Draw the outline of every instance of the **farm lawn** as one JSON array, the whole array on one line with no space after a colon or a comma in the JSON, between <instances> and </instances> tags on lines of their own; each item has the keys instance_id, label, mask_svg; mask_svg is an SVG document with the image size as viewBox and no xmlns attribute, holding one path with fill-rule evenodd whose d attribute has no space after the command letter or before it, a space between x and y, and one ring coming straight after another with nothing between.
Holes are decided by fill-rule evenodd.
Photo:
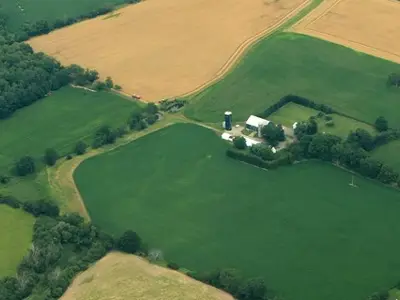
<instances>
[{"instance_id":1,"label":"farm lawn","mask_svg":"<svg viewBox=\"0 0 400 300\"><path fill-rule=\"evenodd\" d=\"M277 111L266 118L278 124L281 124L290 128L292 127L293 123L308 120L312 116L318 116L319 111L293 103L288 103ZM372 134L376 133L374 129L371 125L361 122L356 121L352 119L335 114L331 114L332 120L334 122L334 126L330 127L326 125L326 120L322 117L317 117L318 128L319 132L324 132L333 134L341 137L346 138L350 132L350 131L354 131L359 128L364 129L368 131Z\"/></svg>"},{"instance_id":2,"label":"farm lawn","mask_svg":"<svg viewBox=\"0 0 400 300\"><path fill-rule=\"evenodd\" d=\"M25 22L35 22L40 20L44 20L52 23L58 19L64 20L70 18L75 18L103 7L107 6L109 7L123 4L125 0L65 0L61 1L47 0L38 0L34 1L28 0L1 0L0 12L7 16L8 16L7 25L12 31L18 31Z\"/></svg>"},{"instance_id":3,"label":"farm lawn","mask_svg":"<svg viewBox=\"0 0 400 300\"><path fill-rule=\"evenodd\" d=\"M372 154L373 157L379 160L384 162L398 172L400 172L400 140L396 140L389 143L385 145L378 147Z\"/></svg>"},{"instance_id":4,"label":"farm lawn","mask_svg":"<svg viewBox=\"0 0 400 300\"><path fill-rule=\"evenodd\" d=\"M77 141L84 138L90 143L95 130L102 125L107 124L113 126L118 126L125 124L131 112L138 108L138 104L124 99L116 95L104 92L96 93L70 87L65 87L48 97L17 111L11 118L0 121L0 129L2 133L0 149L0 169L9 168L13 165L14 161L25 155L30 155L36 158L42 157L46 148L54 148L64 155L71 152Z\"/></svg>"},{"instance_id":5,"label":"farm lawn","mask_svg":"<svg viewBox=\"0 0 400 300\"><path fill-rule=\"evenodd\" d=\"M202 271L218 268L236 268L246 276L262 276L266 280L268 287L275 289L286 299L364 300L374 292L386 289L400 280L400 226L397 221L400 204L398 191L358 177L354 178L359 188L352 188L348 185L352 174L331 165L320 163L305 163L279 169L275 171L267 171L227 158L225 152L228 146L213 131L191 124L177 124L148 135L123 147L86 160L76 170L74 177L93 222L113 234L119 234L128 228L137 231L152 248L162 249L165 258L191 270Z\"/></svg>"},{"instance_id":6,"label":"farm lawn","mask_svg":"<svg viewBox=\"0 0 400 300\"><path fill-rule=\"evenodd\" d=\"M6 276L14 275L19 264L29 247L32 237L34 218L30 215L18 209L14 209L6 205L0 205L0 237L1 235L0 244L0 278Z\"/></svg>"},{"instance_id":7,"label":"farm lawn","mask_svg":"<svg viewBox=\"0 0 400 300\"><path fill-rule=\"evenodd\" d=\"M239 121L246 120L249 115L260 113L286 95L293 94L308 98L318 103L326 104L341 112L372 124L379 115L385 116L393 127L400 127L400 91L395 89L389 89L386 85L388 75L399 69L400 65L354 51L344 47L306 36L290 33L280 33L263 40L253 47L231 72L222 80L189 99L193 103L189 104L185 111L186 116L197 120L209 122L218 122L222 120L224 111L228 110L232 111L234 120Z\"/></svg>"}]
</instances>

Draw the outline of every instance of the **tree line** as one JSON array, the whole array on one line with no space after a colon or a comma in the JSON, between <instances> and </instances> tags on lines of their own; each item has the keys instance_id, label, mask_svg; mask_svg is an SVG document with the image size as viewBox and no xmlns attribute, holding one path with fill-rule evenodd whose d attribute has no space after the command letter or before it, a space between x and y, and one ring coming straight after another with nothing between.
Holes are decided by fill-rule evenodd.
<instances>
[{"instance_id":1,"label":"tree line","mask_svg":"<svg viewBox=\"0 0 400 300\"><path fill-rule=\"evenodd\" d=\"M233 142L234 147L230 148L226 151L226 156L267 169L273 169L279 166L291 164L297 161L312 159L318 159L339 165L356 172L366 177L377 180L385 184L395 185L400 188L400 177L399 173L389 166L382 162L371 157L370 152L376 148L391 141L400 138L400 130L389 129L388 121L383 117L378 117L374 124L379 133L373 137L367 130L359 129L350 132L346 139L337 136L332 134L318 133L318 124L313 116L309 120L298 123L294 131L297 140L286 148L274 154L268 145L254 145L248 148L243 137L236 137ZM268 137L264 136L268 142Z\"/></svg>"},{"instance_id":2,"label":"tree line","mask_svg":"<svg viewBox=\"0 0 400 300\"><path fill-rule=\"evenodd\" d=\"M43 98L50 94L51 92L71 83L81 85L91 84L99 78L98 73L94 70L84 69L76 65L64 67L56 60L42 53L34 53L31 47L24 43L0 44L0 120L9 117L17 110L33 103L38 100Z\"/></svg>"},{"instance_id":3,"label":"tree line","mask_svg":"<svg viewBox=\"0 0 400 300\"><path fill-rule=\"evenodd\" d=\"M395 130L390 130L386 120L380 116L375 123L376 128L382 131L374 137L367 131L363 129L359 129L350 132L347 138L343 139L335 135L322 133L308 134L307 127L310 121L303 122L298 125L294 131L298 141L290 145L288 149L292 154L295 160L312 159L320 159L324 161L328 161L347 168L369 178L377 180L385 184L400 186L399 177L399 173L394 170L389 166L380 161L375 159L370 156L369 152L381 145L389 141L400 137L399 131Z\"/></svg>"},{"instance_id":4,"label":"tree line","mask_svg":"<svg viewBox=\"0 0 400 300\"><path fill-rule=\"evenodd\" d=\"M116 128L112 128L111 126L107 125L100 126L94 133L91 145L87 144L85 141L78 141L71 150L71 153L66 155L66 159L72 159L72 154L81 155L85 153L90 146L93 148L98 148L107 145L114 144L118 138L122 137L130 131L128 130L137 131L143 130L157 122L159 115L159 108L153 103L149 103L144 107L135 110L130 116L125 124ZM18 176L24 176L35 173L38 169L37 162L34 157L26 155L18 159L15 163L12 173ZM61 156L55 148L49 148L44 151L42 159L43 163L48 166L53 166ZM0 178L0 183L8 183L9 179L3 174Z\"/></svg>"},{"instance_id":5,"label":"tree line","mask_svg":"<svg viewBox=\"0 0 400 300\"><path fill-rule=\"evenodd\" d=\"M76 213L60 215L58 207L50 201L21 202L14 198L0 196L0 204L5 204L17 209L22 209L36 217L33 230L32 244L28 252L18 266L16 275L0 279L0 299L15 300L21 300L30 297L34 299L54 300L60 298L78 273L86 270L89 266L112 250L116 250L128 253L136 254L147 251L139 235L131 230L125 231L120 237L116 238L104 232L91 223L85 223L83 218Z\"/></svg>"},{"instance_id":6,"label":"tree line","mask_svg":"<svg viewBox=\"0 0 400 300\"><path fill-rule=\"evenodd\" d=\"M17 31L12 33L13 39L18 42L25 41L32 37L47 34L52 31L64 27L89 19L94 18L98 16L107 14L114 10L115 5L108 4L87 13L82 14L76 17L68 17L60 19L56 19L53 23L46 20L40 20L33 22L25 22ZM2 24L2 26L9 31L7 27L10 17L4 13L0 12L0 28ZM123 0L124 3L128 4L132 4L140 2L142 0Z\"/></svg>"}]
</instances>

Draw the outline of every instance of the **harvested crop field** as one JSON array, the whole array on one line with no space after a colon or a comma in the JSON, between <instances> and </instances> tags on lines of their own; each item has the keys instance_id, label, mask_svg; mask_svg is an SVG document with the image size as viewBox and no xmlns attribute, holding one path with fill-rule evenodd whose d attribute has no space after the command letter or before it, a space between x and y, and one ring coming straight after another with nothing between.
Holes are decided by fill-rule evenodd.
<instances>
[{"instance_id":1,"label":"harvested crop field","mask_svg":"<svg viewBox=\"0 0 400 300\"><path fill-rule=\"evenodd\" d=\"M400 63L400 41L398 38L400 30L400 2L395 0L326 0L310 14L299 22L292 28L295 32L302 33L347 46L353 49Z\"/></svg>"},{"instance_id":2,"label":"harvested crop field","mask_svg":"<svg viewBox=\"0 0 400 300\"><path fill-rule=\"evenodd\" d=\"M37 51L42 51L57 58L64 64L76 63L99 71L102 77L111 76L127 93L140 95L145 101L154 101L180 95L195 90L227 70L240 54L259 36L263 36L294 15L309 3L305 0L255 0L251 1L235 0L168 0L149 0L138 4L126 7L108 16L103 16L90 20L32 39L29 43Z\"/></svg>"},{"instance_id":3,"label":"harvested crop field","mask_svg":"<svg viewBox=\"0 0 400 300\"><path fill-rule=\"evenodd\" d=\"M231 300L234 299L229 295L212 287L192 279L181 273L174 271L155 265L149 263L143 259L132 255L117 253L111 253L99 261L91 268L77 277L64 295L60 300L98 300L121 299L150 300Z\"/></svg>"}]
</instances>

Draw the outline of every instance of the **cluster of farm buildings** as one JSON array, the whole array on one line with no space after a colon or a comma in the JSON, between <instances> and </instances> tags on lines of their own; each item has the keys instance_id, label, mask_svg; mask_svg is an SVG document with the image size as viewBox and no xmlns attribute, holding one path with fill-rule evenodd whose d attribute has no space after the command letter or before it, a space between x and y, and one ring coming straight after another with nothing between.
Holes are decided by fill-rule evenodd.
<instances>
[{"instance_id":1,"label":"cluster of farm buildings","mask_svg":"<svg viewBox=\"0 0 400 300\"><path fill-rule=\"evenodd\" d=\"M252 138L246 135L240 134L245 138L247 147L250 147L257 144L263 143L262 136L261 132L263 127L268 125L271 121L264 119L254 115L250 115L245 124L244 129L248 132L253 134L258 138ZM226 132L222 133L221 138L228 141L233 142L235 135L230 132L233 130L232 117L232 112L226 111L224 115L224 121L222 125ZM296 121L292 126L293 131L297 126L297 122ZM278 150L273 147L271 149L274 153ZM235 128L240 128L240 125L236 125Z\"/></svg>"}]
</instances>

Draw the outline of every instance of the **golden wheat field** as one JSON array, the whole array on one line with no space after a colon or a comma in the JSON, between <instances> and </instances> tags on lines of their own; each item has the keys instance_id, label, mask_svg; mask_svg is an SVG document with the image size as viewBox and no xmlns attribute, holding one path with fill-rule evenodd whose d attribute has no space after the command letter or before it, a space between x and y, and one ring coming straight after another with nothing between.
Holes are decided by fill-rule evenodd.
<instances>
[{"instance_id":1,"label":"golden wheat field","mask_svg":"<svg viewBox=\"0 0 400 300\"><path fill-rule=\"evenodd\" d=\"M121 85L126 93L139 95L146 101L155 101L187 93L201 86L222 72L245 47L252 38L267 32L295 14L310 1L303 0L192 0L147 0L137 4L125 7L109 15L82 22L30 40L29 43L35 51L42 51L57 58L64 64L74 63L98 70L102 78L110 75L117 84Z\"/></svg>"},{"instance_id":2,"label":"golden wheat field","mask_svg":"<svg viewBox=\"0 0 400 300\"><path fill-rule=\"evenodd\" d=\"M234 300L229 294L197 281L181 273L151 264L143 259L136 256L119 253L110 253L86 271L76 277L72 284L60 300L111 300L116 299L155 300Z\"/></svg>"},{"instance_id":3,"label":"golden wheat field","mask_svg":"<svg viewBox=\"0 0 400 300\"><path fill-rule=\"evenodd\" d=\"M306 17L293 26L292 30L347 46L353 49L400 63L400 1L396 0L325 0L322 4L313 11Z\"/></svg>"}]
</instances>

